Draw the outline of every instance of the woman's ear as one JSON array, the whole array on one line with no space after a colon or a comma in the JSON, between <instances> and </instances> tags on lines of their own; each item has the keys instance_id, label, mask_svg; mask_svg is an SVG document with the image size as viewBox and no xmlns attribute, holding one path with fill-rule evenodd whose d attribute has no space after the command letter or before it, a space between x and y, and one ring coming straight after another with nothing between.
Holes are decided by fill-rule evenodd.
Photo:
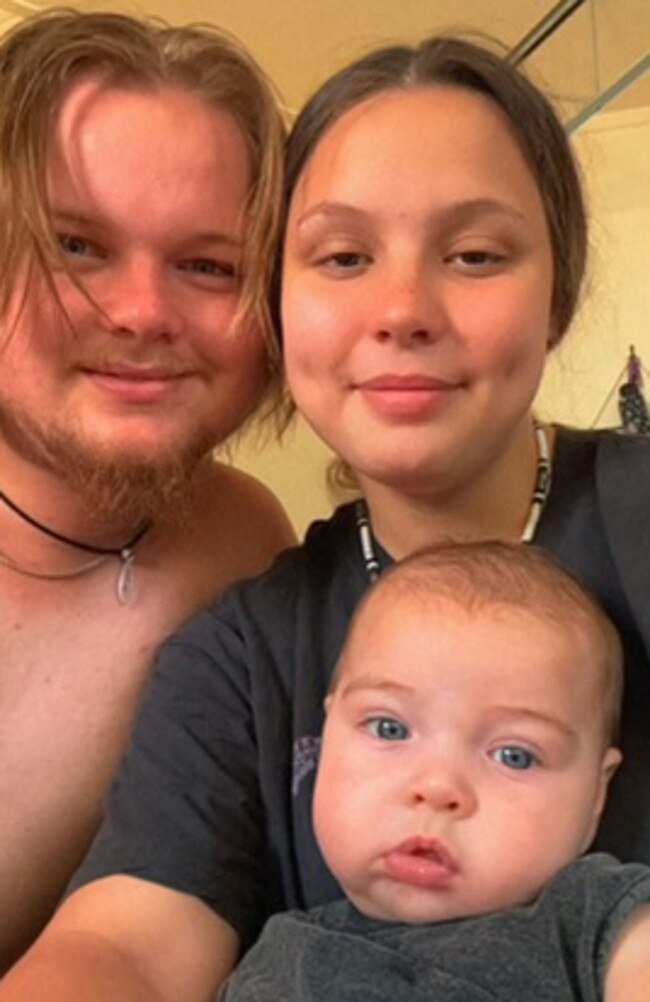
<instances>
[{"instance_id":1,"label":"woman's ear","mask_svg":"<svg viewBox=\"0 0 650 1002\"><path fill-rule=\"evenodd\" d=\"M556 321L552 320L549 329L546 347L548 352L552 351L559 343L562 337L562 333L558 329Z\"/></svg>"}]
</instances>

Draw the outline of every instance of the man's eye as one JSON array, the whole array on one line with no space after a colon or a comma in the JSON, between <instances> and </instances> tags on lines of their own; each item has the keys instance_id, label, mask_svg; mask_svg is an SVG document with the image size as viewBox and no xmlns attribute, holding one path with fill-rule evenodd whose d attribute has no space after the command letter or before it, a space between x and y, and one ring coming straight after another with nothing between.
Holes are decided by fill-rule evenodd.
<instances>
[{"instance_id":1,"label":"man's eye","mask_svg":"<svg viewBox=\"0 0 650 1002\"><path fill-rule=\"evenodd\" d=\"M410 735L409 729L403 724L394 718L386 717L376 717L367 721L367 727L371 734L381 740L386 741L402 741L407 739Z\"/></svg>"},{"instance_id":2,"label":"man's eye","mask_svg":"<svg viewBox=\"0 0 650 1002\"><path fill-rule=\"evenodd\" d=\"M57 234L57 240L61 251L65 254L78 256L79 255L86 255L92 251L92 246L89 241L81 237L71 234Z\"/></svg>"},{"instance_id":3,"label":"man's eye","mask_svg":"<svg viewBox=\"0 0 650 1002\"><path fill-rule=\"evenodd\" d=\"M198 258L182 262L179 266L180 270L194 273L202 276L220 278L233 278L236 274L236 268L234 264L230 262L219 262L212 259Z\"/></svg>"},{"instance_id":4,"label":"man's eye","mask_svg":"<svg viewBox=\"0 0 650 1002\"><path fill-rule=\"evenodd\" d=\"M527 770L540 763L535 755L527 749L517 746L505 746L497 749L493 752L493 758L502 765L514 770Z\"/></svg>"},{"instance_id":5,"label":"man's eye","mask_svg":"<svg viewBox=\"0 0 650 1002\"><path fill-rule=\"evenodd\" d=\"M343 250L330 253L320 259L319 265L329 271L338 271L342 273L349 271L355 271L363 268L369 264L370 260L368 255L355 251L347 251Z\"/></svg>"}]
</instances>

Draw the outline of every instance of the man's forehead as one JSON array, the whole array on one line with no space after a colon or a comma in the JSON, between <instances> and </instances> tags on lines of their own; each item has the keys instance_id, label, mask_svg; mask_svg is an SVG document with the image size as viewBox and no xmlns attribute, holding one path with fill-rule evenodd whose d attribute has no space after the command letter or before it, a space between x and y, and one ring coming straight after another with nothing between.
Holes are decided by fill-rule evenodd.
<instances>
[{"instance_id":1,"label":"man's forehead","mask_svg":"<svg viewBox=\"0 0 650 1002\"><path fill-rule=\"evenodd\" d=\"M112 182L115 178L134 177L142 172L143 158L150 164L153 159L161 166L172 161L179 174L179 186L185 175L204 171L206 183L222 165L245 178L249 159L241 127L231 112L181 86L122 83L97 75L83 76L70 86L52 117L45 164L48 188L73 185L76 190L95 185L99 174ZM191 155L179 158L179 136L185 136L185 144L194 143Z\"/></svg>"}]
</instances>

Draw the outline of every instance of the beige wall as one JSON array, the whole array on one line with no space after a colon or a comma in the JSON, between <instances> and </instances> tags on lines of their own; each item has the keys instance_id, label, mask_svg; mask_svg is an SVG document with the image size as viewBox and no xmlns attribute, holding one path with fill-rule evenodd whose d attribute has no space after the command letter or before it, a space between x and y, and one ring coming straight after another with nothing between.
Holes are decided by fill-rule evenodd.
<instances>
[{"instance_id":1,"label":"beige wall","mask_svg":"<svg viewBox=\"0 0 650 1002\"><path fill-rule=\"evenodd\" d=\"M583 167L590 202L592 221L592 259L586 300L567 341L550 360L538 407L541 414L581 426L610 426L618 423L616 387L631 343L650 370L650 312L647 293L650 277L650 107L600 114L576 136L575 142Z\"/></svg>"},{"instance_id":2,"label":"beige wall","mask_svg":"<svg viewBox=\"0 0 650 1002\"><path fill-rule=\"evenodd\" d=\"M583 168L592 216L592 255L588 292L582 309L564 344L552 355L537 406L540 415L580 427L591 427L612 390L616 388L631 343L650 369L650 176L650 107L601 114L575 136L575 144ZM333 507L326 491L325 476L329 453L301 423L281 448L271 445L257 455L245 442L235 455L238 464L264 479L281 498L300 533L313 518L326 514ZM617 424L616 392L598 420L600 426Z\"/></svg>"}]
</instances>

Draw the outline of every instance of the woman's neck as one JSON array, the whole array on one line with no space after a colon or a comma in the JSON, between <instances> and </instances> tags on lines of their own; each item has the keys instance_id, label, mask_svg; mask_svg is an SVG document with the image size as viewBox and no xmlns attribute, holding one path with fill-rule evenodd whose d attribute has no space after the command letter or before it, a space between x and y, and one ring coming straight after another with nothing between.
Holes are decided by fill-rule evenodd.
<instances>
[{"instance_id":1,"label":"woman's neck","mask_svg":"<svg viewBox=\"0 0 650 1002\"><path fill-rule=\"evenodd\" d=\"M400 559L420 548L447 539L471 540L496 538L517 540L521 538L529 518L538 469L539 451L532 421L512 435L507 447L500 454L497 460L477 471L473 478L464 481L461 486L436 485L435 489L418 489L407 491L363 477L359 478L368 507L374 536L393 558ZM552 453L553 429L547 429L548 440Z\"/></svg>"}]
</instances>

